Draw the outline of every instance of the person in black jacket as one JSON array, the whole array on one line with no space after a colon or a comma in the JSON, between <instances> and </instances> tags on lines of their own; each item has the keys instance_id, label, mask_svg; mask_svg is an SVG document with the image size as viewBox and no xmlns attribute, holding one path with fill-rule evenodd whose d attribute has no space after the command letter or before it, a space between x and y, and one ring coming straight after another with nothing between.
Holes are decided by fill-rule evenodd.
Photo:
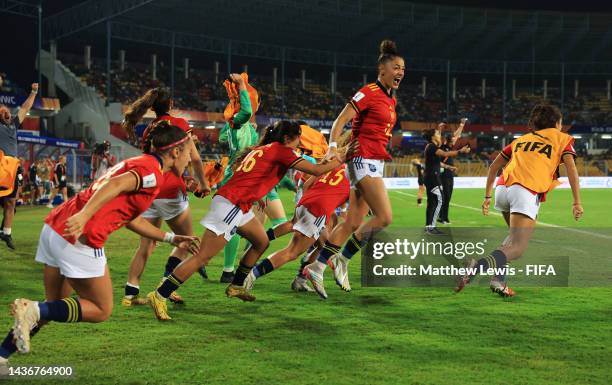
<instances>
[{"instance_id":1,"label":"person in black jacket","mask_svg":"<svg viewBox=\"0 0 612 385\"><path fill-rule=\"evenodd\" d=\"M442 160L441 176L441 180L443 188L443 201L441 211L438 220L441 223L446 224L450 224L449 215L448 216L450 202L452 195L454 183L454 177L456 174L457 168L454 163L454 159L451 157L447 157ZM452 135L449 132L445 137L445 141L440 148L447 152L452 150L457 140L460 137L468 118L462 118L458 127Z\"/></svg>"},{"instance_id":2,"label":"person in black jacket","mask_svg":"<svg viewBox=\"0 0 612 385\"><path fill-rule=\"evenodd\" d=\"M461 153L469 153L470 149L467 145L458 150L444 151L439 147L442 143L440 131L444 126L443 122L435 129L429 129L424 132L424 136L428 143L425 148L424 152L425 164L424 181L427 193L426 228L426 233L435 235L442 234L436 227L437 219L440 213L443 201L442 191L443 189L440 175L441 163L442 158L449 157L454 157Z\"/></svg>"}]
</instances>

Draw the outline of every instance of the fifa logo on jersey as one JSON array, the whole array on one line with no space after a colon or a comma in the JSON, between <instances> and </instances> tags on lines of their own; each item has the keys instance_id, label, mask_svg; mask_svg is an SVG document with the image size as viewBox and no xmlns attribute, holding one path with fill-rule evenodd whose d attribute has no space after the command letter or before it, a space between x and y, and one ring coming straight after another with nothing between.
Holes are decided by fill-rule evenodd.
<instances>
[{"instance_id":1,"label":"fifa logo on jersey","mask_svg":"<svg viewBox=\"0 0 612 385\"><path fill-rule=\"evenodd\" d=\"M529 151L533 152L537 151L538 153L546 155L549 160L552 155L552 147L550 144L546 144L542 142L518 142L515 147L514 151L516 154L521 148L524 153Z\"/></svg>"}]
</instances>

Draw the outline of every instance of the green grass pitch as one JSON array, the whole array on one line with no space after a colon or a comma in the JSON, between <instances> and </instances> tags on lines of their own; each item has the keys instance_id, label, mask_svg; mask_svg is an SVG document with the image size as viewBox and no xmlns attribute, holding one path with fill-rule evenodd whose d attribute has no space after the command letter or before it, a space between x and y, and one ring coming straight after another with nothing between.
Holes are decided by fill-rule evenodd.
<instances>
[{"instance_id":1,"label":"green grass pitch","mask_svg":"<svg viewBox=\"0 0 612 385\"><path fill-rule=\"evenodd\" d=\"M612 288L515 288L519 295L511 300L503 300L481 287L470 287L458 296L443 288L359 288L359 256L351 265L352 293L344 293L335 287L330 272L326 275L329 298L326 302L316 296L293 293L289 287L298 262L292 263L258 281L255 287L257 301L250 303L227 299L218 278L221 272L222 256L215 257L208 268L212 280L205 282L196 274L180 289L187 305L180 307L169 305L172 322L158 323L149 307L123 308L120 304L130 259L137 245L137 236L124 229L111 236L106 248L115 290L115 306L111 320L100 324L53 324L43 329L33 340L31 354L12 356L11 365L73 365L77 383L90 384L290 384L609 384L612 355ZM18 251L12 252L0 243L0 298L6 306L16 297L43 299L42 267L33 261L39 233L48 208L20 208L13 231ZM610 216L610 190L583 190L585 217L577 224L571 217L571 194L569 190L559 190L552 193L541 209L540 220L545 223L586 228L612 227ZM454 226L505 226L499 215L482 216L476 208L481 204L483 190L455 190L450 216ZM423 226L425 207L416 208L414 190L390 191L394 212L394 227ZM146 293L157 285L170 248L162 244L150 259L141 284L141 291ZM193 198L195 228L200 235L202 228L197 222L206 212L210 199L198 200ZM12 322L6 310L0 313L2 339ZM293 212L290 195L283 192L288 218ZM286 244L286 238L272 242L270 251ZM58 379L35 379L31 383L61 383Z\"/></svg>"}]
</instances>

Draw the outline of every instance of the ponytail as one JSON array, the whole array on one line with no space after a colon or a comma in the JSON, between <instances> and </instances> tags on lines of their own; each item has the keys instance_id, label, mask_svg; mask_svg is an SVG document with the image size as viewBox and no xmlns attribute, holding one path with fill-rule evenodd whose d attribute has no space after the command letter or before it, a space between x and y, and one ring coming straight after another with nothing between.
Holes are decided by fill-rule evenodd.
<instances>
[{"instance_id":1,"label":"ponytail","mask_svg":"<svg viewBox=\"0 0 612 385\"><path fill-rule=\"evenodd\" d=\"M159 88L153 88L148 91L129 106L126 112L122 127L124 131L131 139L135 139L135 125L139 122L149 109L153 109L157 117L167 114L169 111L171 98L169 94L165 89Z\"/></svg>"}]
</instances>

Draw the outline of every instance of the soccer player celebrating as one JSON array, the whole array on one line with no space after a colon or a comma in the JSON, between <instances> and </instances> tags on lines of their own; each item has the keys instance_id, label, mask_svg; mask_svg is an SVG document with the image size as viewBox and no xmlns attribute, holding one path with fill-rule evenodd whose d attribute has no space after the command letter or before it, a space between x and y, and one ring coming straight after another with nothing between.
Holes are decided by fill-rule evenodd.
<instances>
[{"instance_id":1,"label":"soccer player celebrating","mask_svg":"<svg viewBox=\"0 0 612 385\"><path fill-rule=\"evenodd\" d=\"M159 183L165 173L172 172L181 175L190 159L189 137L179 128L160 121L150 133L151 153L129 159L116 165L87 189L53 210L47 217L39 239L36 261L44 263L44 281L46 301L38 302L21 298L15 300L11 307L15 325L0 346L0 365L6 365L8 357L17 350L23 353L30 352L30 337L49 321L64 322L103 322L110 316L113 305L112 283L106 261L104 244L110 234L125 225L132 231L157 241L164 241L193 252L197 251L198 241L196 237L183 236L165 233L139 216L150 206L159 190ZM79 297L69 297L72 287Z\"/></svg>"},{"instance_id":2,"label":"soccer player celebrating","mask_svg":"<svg viewBox=\"0 0 612 385\"><path fill-rule=\"evenodd\" d=\"M501 211L509 228L509 234L501 246L482 259L469 261L468 267L476 268L477 272L492 268L502 268L510 261L517 259L523 254L527 247L535 226L540 203L545 201L546 194L558 185L558 168L561 163L565 165L573 196L572 215L576 221L583 215L579 189L579 178L574 159L576 155L573 145L574 139L566 133L562 132L562 114L556 106L540 104L533 108L529 121L530 133L517 138L503 150L489 167L484 200L482 206L483 215L488 215L491 201L491 194L497 173L503 168L503 172L498 180L495 192L495 208ZM495 276L490 283L490 289L504 297L515 296L514 291L507 286L503 276ZM455 291L461 291L472 279L474 275L467 275L460 278Z\"/></svg>"},{"instance_id":3,"label":"soccer player celebrating","mask_svg":"<svg viewBox=\"0 0 612 385\"><path fill-rule=\"evenodd\" d=\"M158 121L168 121L171 125L179 128L187 134L185 145L189 152L192 168L199 184L195 189L204 192L201 196L205 195L211 190L208 186L199 152L194 143L188 122L184 119L168 115L173 107L173 101L167 90L160 88L155 88L148 91L131 105L126 113L123 127L129 136L133 136L135 126L150 108L155 112L156 118L147 128L143 135L143 142L145 147L150 146L149 136L152 128ZM160 185L160 189L151 207L141 215L147 221L159 228L163 219L174 233L184 235L193 235L192 217L187 196L186 184L181 174L165 173ZM155 248L155 241L145 237L141 237L139 246L132 259L130 266L122 305L129 306L147 303L144 298L139 297L139 282L147 261ZM174 248L168 258L165 268L164 276L168 275L181 261L187 257L187 251L179 248ZM182 304L183 300L176 292L169 298L172 302Z\"/></svg>"},{"instance_id":4,"label":"soccer player celebrating","mask_svg":"<svg viewBox=\"0 0 612 385\"><path fill-rule=\"evenodd\" d=\"M315 244L336 208L342 205L349 199L350 185L347 178L344 165L341 165L335 169L324 174L318 178L312 177L305 182L303 195L299 201L292 221L294 233L290 243L284 248L274 253L254 267L249 274L244 284L247 290L251 290L255 280L295 259ZM275 238L274 231L268 230L268 237L271 241ZM301 282L301 287L307 287L306 282ZM345 147L339 152L345 152ZM294 282L291 287L296 287Z\"/></svg>"},{"instance_id":5,"label":"soccer player celebrating","mask_svg":"<svg viewBox=\"0 0 612 385\"><path fill-rule=\"evenodd\" d=\"M337 142L345 125L352 120L352 140L357 148L348 157L347 170L352 189L346 221L336 227L332 232L317 260L303 269L304 274L311 282L321 297L327 298L323 284L323 273L328 261L333 269L337 284L345 291L350 291L348 276L348 262L367 242L374 233L388 226L392 220L392 209L383 180L384 161L392 159L386 149L396 122L396 99L393 93L399 86L404 76L405 67L403 58L399 55L395 43L385 39L380 46L380 54L378 58L378 78L376 82L364 86L356 93L334 122L331 129L329 148L326 159L333 159L337 153ZM367 222L363 223L365 217L371 208L373 215ZM348 241L340 254L340 247L350 237Z\"/></svg>"},{"instance_id":6,"label":"soccer player celebrating","mask_svg":"<svg viewBox=\"0 0 612 385\"><path fill-rule=\"evenodd\" d=\"M230 74L228 79L223 82L230 100L223 113L226 123L220 133L219 142L229 144L229 159L223 180L219 183L218 189L229 181L233 174L234 166L239 155L244 149L256 144L258 140L258 135L256 130L250 122L252 117L258 109L259 97L256 89L248 83L248 75L244 74ZM234 277L234 267L240 241L240 236L234 235L224 248L224 265L222 274L219 282L226 283L231 283Z\"/></svg>"},{"instance_id":7,"label":"soccer player celebrating","mask_svg":"<svg viewBox=\"0 0 612 385\"><path fill-rule=\"evenodd\" d=\"M312 175L318 176L333 170L341 164L341 160L335 159L327 163L314 165L295 154L295 150L299 144L301 130L298 123L287 121L280 121L268 127L259 145L248 152L239 159L238 166L230 180L218 190L212 201L209 212L200 222L206 229L202 237L200 250L198 254L187 258L168 276L156 290L146 295L158 320L168 320L166 298L193 274L199 267L204 265L223 248L236 232L250 242L251 246L246 251L241 260L232 282L226 289L227 297L237 297L248 302L255 299L244 286L245 279L269 243L268 237L262 225L254 216L252 209L253 204L263 198L280 180L291 167Z\"/></svg>"}]
</instances>

